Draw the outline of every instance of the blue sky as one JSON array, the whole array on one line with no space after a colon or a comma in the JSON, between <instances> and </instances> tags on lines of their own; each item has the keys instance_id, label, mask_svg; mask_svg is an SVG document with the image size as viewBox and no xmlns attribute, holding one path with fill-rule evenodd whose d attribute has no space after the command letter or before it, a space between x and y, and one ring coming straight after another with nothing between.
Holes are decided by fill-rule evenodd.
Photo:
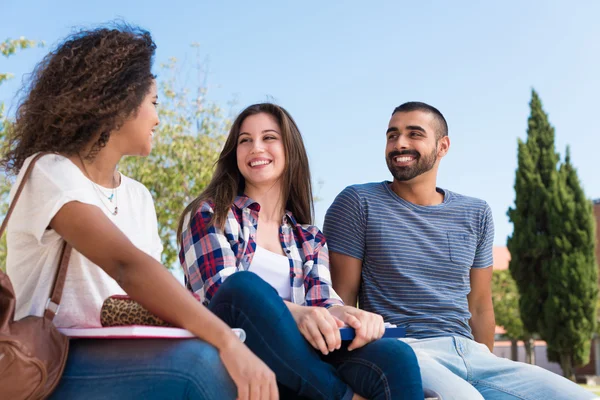
<instances>
[{"instance_id":1,"label":"blue sky","mask_svg":"<svg viewBox=\"0 0 600 400\"><path fill-rule=\"evenodd\" d=\"M436 1L378 1L367 6L365 1L252 1L121 1L1 0L0 5L0 40L22 36L47 42L46 48L28 50L8 59L0 58L0 71L14 73L16 78L0 87L0 100L12 105L22 77L74 27L88 27L119 18L151 30L157 44L157 65L173 56L193 63L197 54L189 45L197 41L208 70L209 98L224 106L235 98L238 110L249 104L272 99L288 109L299 124L308 149L314 179L325 182L316 192L322 200L316 204L317 223L322 224L324 213L337 194L348 184L391 179L384 160L385 132L392 109L403 102L415 100L427 102L440 109L448 121L452 143L449 155L441 163L438 186L484 199L491 205L496 223L496 244L504 245L512 229L505 212L513 204L517 138L525 138L531 88L536 88L556 129L557 149L563 156L566 144L570 144L572 156L588 198L600 198L598 151L600 140L597 116L600 62L600 2L590 0L573 3L553 1L452 2Z\"/></svg>"}]
</instances>

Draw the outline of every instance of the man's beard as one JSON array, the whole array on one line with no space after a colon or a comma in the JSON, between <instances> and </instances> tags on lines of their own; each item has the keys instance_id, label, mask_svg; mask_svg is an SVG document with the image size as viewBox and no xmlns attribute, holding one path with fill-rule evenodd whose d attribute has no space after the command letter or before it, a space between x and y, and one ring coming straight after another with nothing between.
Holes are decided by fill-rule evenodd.
<instances>
[{"instance_id":1,"label":"man's beard","mask_svg":"<svg viewBox=\"0 0 600 400\"><path fill-rule=\"evenodd\" d=\"M386 160L387 165L395 180L400 181L408 181L422 174L431 170L434 166L437 159L437 145L429 155L423 157L417 152L413 150L395 151L388 153ZM408 166L395 166L393 159L402 155L410 155L415 157L415 162Z\"/></svg>"}]
</instances>

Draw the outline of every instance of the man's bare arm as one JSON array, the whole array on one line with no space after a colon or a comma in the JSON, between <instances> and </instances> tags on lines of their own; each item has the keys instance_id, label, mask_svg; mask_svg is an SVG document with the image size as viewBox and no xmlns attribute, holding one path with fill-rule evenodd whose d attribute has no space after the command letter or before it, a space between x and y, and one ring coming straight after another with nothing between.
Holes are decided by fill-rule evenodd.
<instances>
[{"instance_id":1,"label":"man's bare arm","mask_svg":"<svg viewBox=\"0 0 600 400\"><path fill-rule=\"evenodd\" d=\"M475 341L486 345L492 352L494 344L495 324L495 318L491 293L491 284L493 269L491 266L486 268L472 268L470 274L470 279L471 291L467 298L471 317L469 323L471 327Z\"/></svg>"},{"instance_id":2,"label":"man's bare arm","mask_svg":"<svg viewBox=\"0 0 600 400\"><path fill-rule=\"evenodd\" d=\"M362 260L353 257L330 251L330 266L333 288L342 299L345 304L353 307L357 307L358 294L361 282Z\"/></svg>"}]
</instances>

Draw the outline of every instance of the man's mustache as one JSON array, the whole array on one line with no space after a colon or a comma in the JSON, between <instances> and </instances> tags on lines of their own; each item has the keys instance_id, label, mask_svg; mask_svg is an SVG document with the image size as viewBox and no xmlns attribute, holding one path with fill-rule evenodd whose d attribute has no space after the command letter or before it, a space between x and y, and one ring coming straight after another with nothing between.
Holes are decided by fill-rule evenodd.
<instances>
[{"instance_id":1,"label":"man's mustache","mask_svg":"<svg viewBox=\"0 0 600 400\"><path fill-rule=\"evenodd\" d=\"M407 150L399 151L395 150L388 153L388 159L392 159L399 156L408 155L413 156L416 158L420 157L420 155L417 151L413 150Z\"/></svg>"}]
</instances>

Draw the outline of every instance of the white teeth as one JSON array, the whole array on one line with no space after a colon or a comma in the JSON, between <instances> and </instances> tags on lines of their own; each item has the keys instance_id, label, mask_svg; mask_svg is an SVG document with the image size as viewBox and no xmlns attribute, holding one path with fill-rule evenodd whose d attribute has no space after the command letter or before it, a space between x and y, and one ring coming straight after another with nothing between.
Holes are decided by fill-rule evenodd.
<instances>
[{"instance_id":1,"label":"white teeth","mask_svg":"<svg viewBox=\"0 0 600 400\"><path fill-rule=\"evenodd\" d=\"M266 160L262 160L258 161L254 161L250 163L250 166L253 167L260 165L265 165L270 163L270 161Z\"/></svg>"},{"instance_id":2,"label":"white teeth","mask_svg":"<svg viewBox=\"0 0 600 400\"><path fill-rule=\"evenodd\" d=\"M396 157L395 160L397 162L408 162L412 160L414 158L410 156L398 156L400 157Z\"/></svg>"}]
</instances>

